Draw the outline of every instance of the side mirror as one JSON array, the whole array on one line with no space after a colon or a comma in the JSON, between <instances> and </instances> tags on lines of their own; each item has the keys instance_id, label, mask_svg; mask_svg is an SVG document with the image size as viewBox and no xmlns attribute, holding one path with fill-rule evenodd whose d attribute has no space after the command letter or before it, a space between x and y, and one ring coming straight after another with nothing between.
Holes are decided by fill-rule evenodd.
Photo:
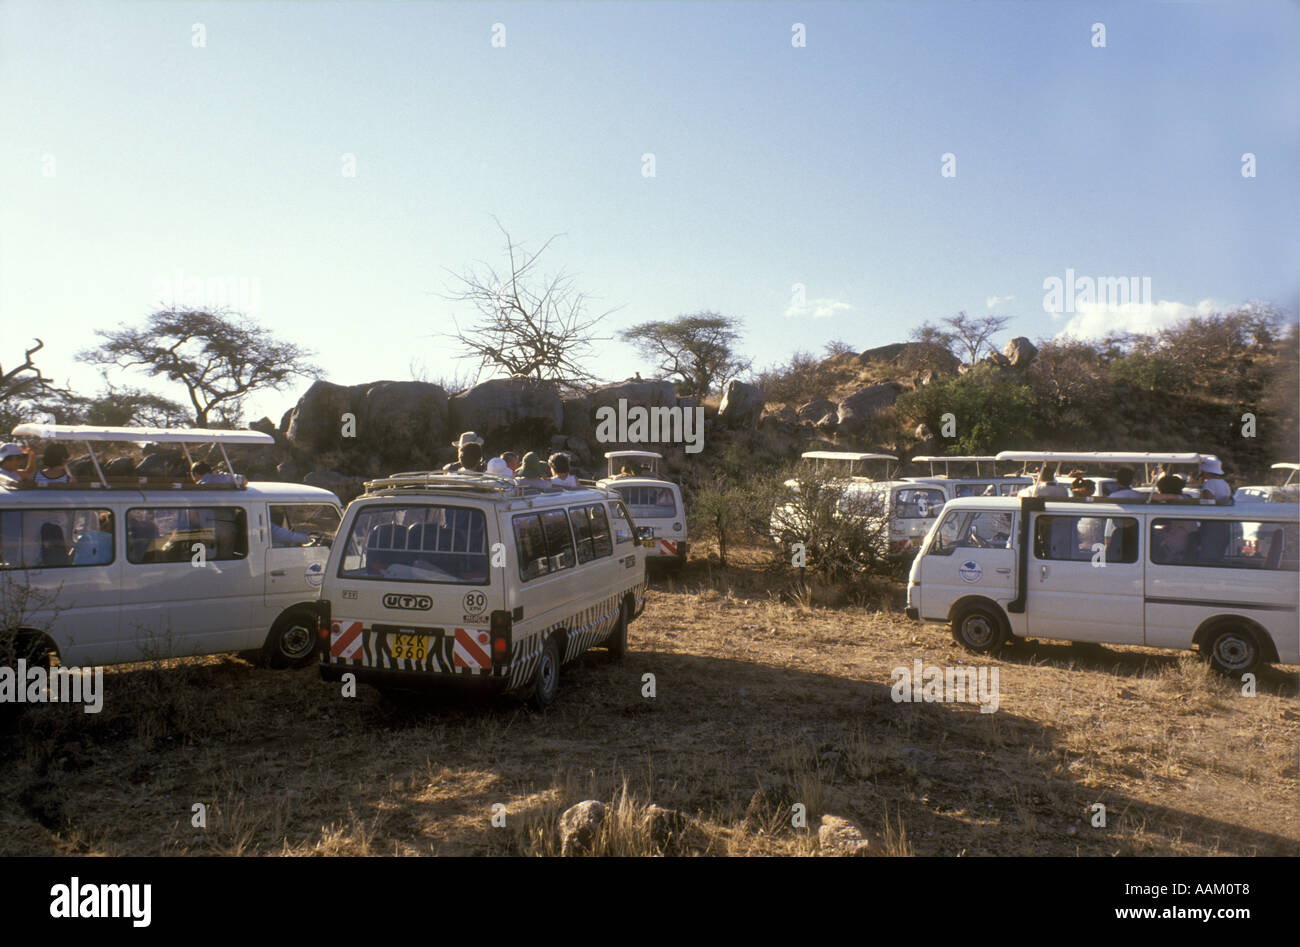
<instances>
[{"instance_id":1,"label":"side mirror","mask_svg":"<svg viewBox=\"0 0 1300 947\"><path fill-rule=\"evenodd\" d=\"M642 541L653 540L653 527L641 526L637 528L637 538Z\"/></svg>"}]
</instances>

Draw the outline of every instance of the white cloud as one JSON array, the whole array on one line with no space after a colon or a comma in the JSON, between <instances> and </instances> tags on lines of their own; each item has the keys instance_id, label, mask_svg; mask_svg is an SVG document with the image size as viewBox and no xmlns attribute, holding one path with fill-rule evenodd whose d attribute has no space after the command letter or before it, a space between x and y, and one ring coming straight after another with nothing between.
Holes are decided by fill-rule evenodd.
<instances>
[{"instance_id":1,"label":"white cloud","mask_svg":"<svg viewBox=\"0 0 1300 947\"><path fill-rule=\"evenodd\" d=\"M809 300L802 306L790 305L783 314L787 317L800 317L811 316L815 318L823 318L832 316L838 312L852 310L852 306L845 302L830 298L820 298Z\"/></svg>"},{"instance_id":2,"label":"white cloud","mask_svg":"<svg viewBox=\"0 0 1300 947\"><path fill-rule=\"evenodd\" d=\"M1005 303L1012 302L1017 298L1013 295L1007 296L999 296L993 295L986 298L986 308L992 310Z\"/></svg>"},{"instance_id":3,"label":"white cloud","mask_svg":"<svg viewBox=\"0 0 1300 947\"><path fill-rule=\"evenodd\" d=\"M1081 303L1076 305L1076 310L1057 337L1072 336L1076 338L1101 338L1112 332L1122 332L1151 334L1193 316L1204 316L1216 311L1224 311L1224 307L1207 298L1194 305L1175 301L1161 300L1155 303L1128 303L1112 306L1101 303Z\"/></svg>"}]
</instances>

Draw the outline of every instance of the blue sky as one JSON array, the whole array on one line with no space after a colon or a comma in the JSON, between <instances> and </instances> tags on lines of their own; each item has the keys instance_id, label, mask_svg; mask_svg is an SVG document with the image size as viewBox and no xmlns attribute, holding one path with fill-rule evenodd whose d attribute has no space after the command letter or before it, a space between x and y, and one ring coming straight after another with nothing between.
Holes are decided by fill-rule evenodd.
<instances>
[{"instance_id":1,"label":"blue sky","mask_svg":"<svg viewBox=\"0 0 1300 947\"><path fill-rule=\"evenodd\" d=\"M435 379L467 371L441 333L467 312L442 299L451 269L502 257L494 215L526 246L562 233L542 259L616 312L606 330L707 308L745 319L744 350L762 367L839 338L860 349L902 339L915 324L964 311L1012 316L1007 337L1151 327L1193 312L1263 298L1296 313L1300 251L1300 7L1293 3L476 3L0 3L0 363L9 366L34 334L46 340L41 367L83 391L97 388L97 370L74 361L98 328L144 320L161 282L241 278L256 316L282 336L314 350L327 378L342 383L410 377L413 360ZM1071 271L1086 278L1150 278L1150 304L1043 311L1044 281ZM591 370L613 380L647 368L622 341L605 343ZM253 399L248 416L279 415L304 387ZM805 24L807 46L792 47L792 23ZM1256 177L1242 177L1245 152L1256 155ZM1093 23L1105 24L1105 48L1093 47ZM956 176L942 176L943 154L955 155ZM505 47L491 46L495 23L505 24ZM645 153L655 155L655 177L642 176ZM355 155L356 176L343 175L343 155Z\"/></svg>"}]
</instances>

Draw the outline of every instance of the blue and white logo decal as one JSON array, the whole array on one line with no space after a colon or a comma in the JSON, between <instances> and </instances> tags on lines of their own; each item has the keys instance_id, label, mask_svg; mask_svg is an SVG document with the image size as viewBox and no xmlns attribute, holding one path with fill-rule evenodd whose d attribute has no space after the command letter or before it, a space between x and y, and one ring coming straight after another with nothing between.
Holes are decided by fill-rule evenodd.
<instances>
[{"instance_id":1,"label":"blue and white logo decal","mask_svg":"<svg viewBox=\"0 0 1300 947\"><path fill-rule=\"evenodd\" d=\"M305 571L305 579L308 585L314 588L318 588L323 584L324 567L324 563L316 562L309 565Z\"/></svg>"},{"instance_id":2,"label":"blue and white logo decal","mask_svg":"<svg viewBox=\"0 0 1300 947\"><path fill-rule=\"evenodd\" d=\"M968 560L961 563L959 567L959 576L964 582L971 583L977 582L982 578L983 570L979 563L973 560Z\"/></svg>"}]
</instances>

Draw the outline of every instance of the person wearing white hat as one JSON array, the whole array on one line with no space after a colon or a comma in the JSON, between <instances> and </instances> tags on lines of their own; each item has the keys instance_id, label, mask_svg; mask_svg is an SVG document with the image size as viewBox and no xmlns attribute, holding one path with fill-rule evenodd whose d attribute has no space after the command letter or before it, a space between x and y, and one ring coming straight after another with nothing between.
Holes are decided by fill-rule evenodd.
<instances>
[{"instance_id":1,"label":"person wearing white hat","mask_svg":"<svg viewBox=\"0 0 1300 947\"><path fill-rule=\"evenodd\" d=\"M32 480L38 467L34 451L20 444L11 442L0 445L0 485L12 486Z\"/></svg>"},{"instance_id":2,"label":"person wearing white hat","mask_svg":"<svg viewBox=\"0 0 1300 947\"><path fill-rule=\"evenodd\" d=\"M1223 469L1219 459L1211 457L1202 462L1200 469L1204 477L1201 486L1201 498L1222 501L1230 499L1232 495L1232 490L1222 477Z\"/></svg>"},{"instance_id":3,"label":"person wearing white hat","mask_svg":"<svg viewBox=\"0 0 1300 947\"><path fill-rule=\"evenodd\" d=\"M501 457L496 457L489 460L486 465L485 473L492 476L511 481L514 481L514 473L505 459Z\"/></svg>"},{"instance_id":4,"label":"person wearing white hat","mask_svg":"<svg viewBox=\"0 0 1300 947\"><path fill-rule=\"evenodd\" d=\"M465 431L453 445L458 448L458 460L444 466L442 471L449 472L479 473L484 472L483 449L484 439L475 431Z\"/></svg>"}]
</instances>

